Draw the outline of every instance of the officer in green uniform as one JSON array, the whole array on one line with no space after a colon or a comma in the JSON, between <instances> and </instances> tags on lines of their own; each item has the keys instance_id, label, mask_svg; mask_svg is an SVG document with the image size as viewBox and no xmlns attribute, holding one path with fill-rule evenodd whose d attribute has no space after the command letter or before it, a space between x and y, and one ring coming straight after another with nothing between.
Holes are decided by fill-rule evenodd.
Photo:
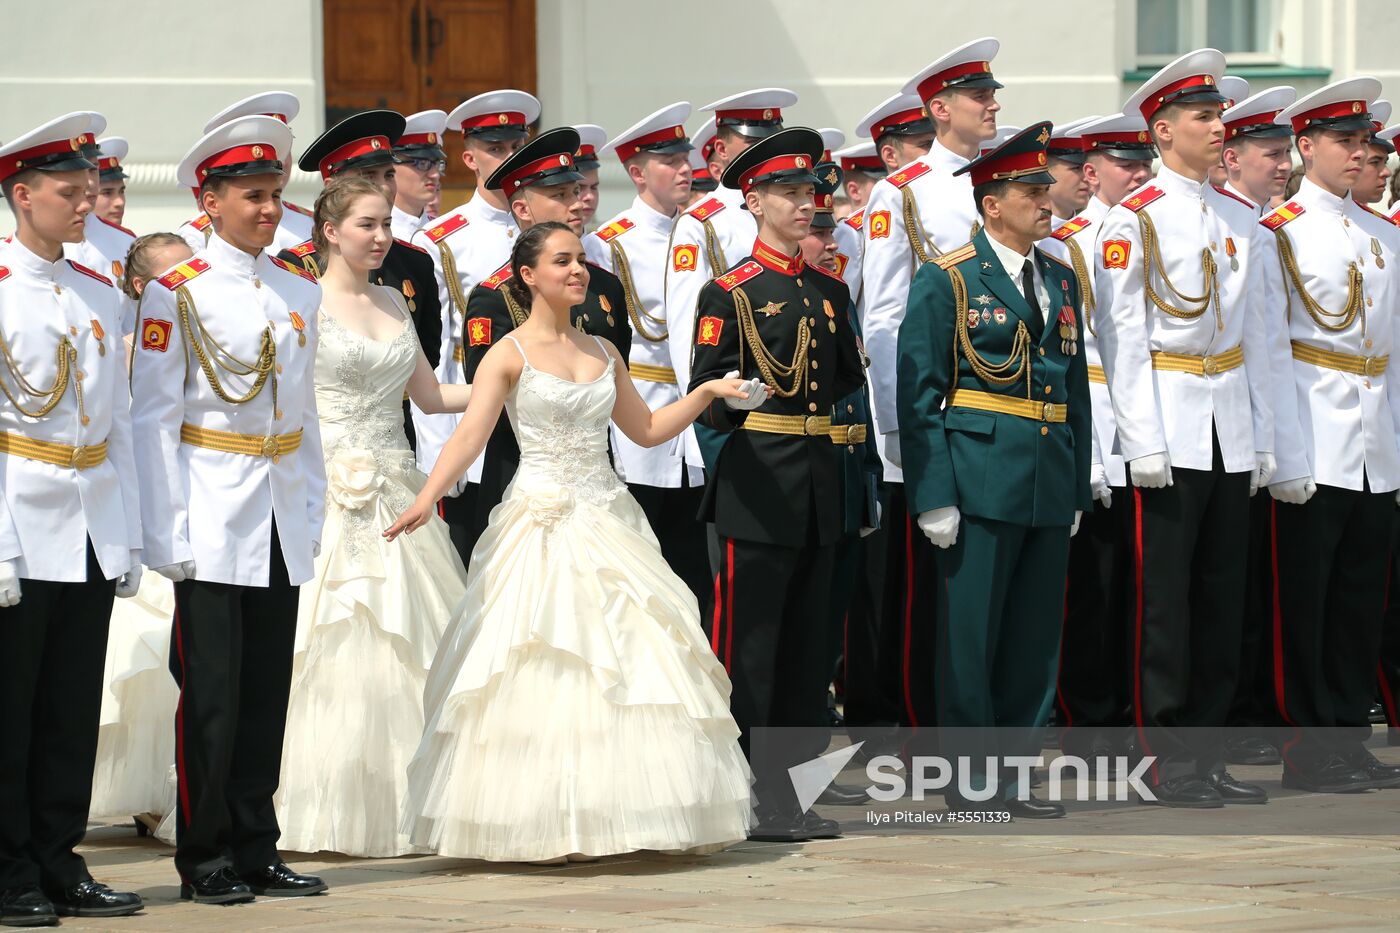
<instances>
[{"instance_id":1,"label":"officer in green uniform","mask_svg":"<svg viewBox=\"0 0 1400 933\"><path fill-rule=\"evenodd\" d=\"M548 130L524 145L498 166L485 182L487 191L501 191L521 232L541 222L554 221L568 224L580 236L584 225L581 185L584 179L574 159L580 145L580 133L572 127ZM470 384L486 352L507 333L524 323L530 304L517 295L511 266L509 262L474 287L466 300L463 361L465 381ZM572 323L580 331L609 339L626 360L631 350L631 329L623 286L615 275L590 262L586 299L571 310ZM519 446L504 412L486 446L474 522L474 535L486 528L491 510L499 504L519 465Z\"/></svg>"},{"instance_id":2,"label":"officer in green uniform","mask_svg":"<svg viewBox=\"0 0 1400 933\"><path fill-rule=\"evenodd\" d=\"M944 751L950 758L967 755L973 766L966 785L945 795L953 810L990 806L1028 819L1063 816L1062 806L1018 797L1014 773L981 774L986 756L1035 755L1040 730L1048 720L1056 673L1069 541L1082 511L1092 508L1090 481L1091 416L1086 364L1080 351L1081 298L1073 270L1033 246L1049 233L1050 215L1045 151L1052 125L1040 121L956 172L970 174L982 228L969 243L923 266L915 275L898 341L897 400L909 509L930 541L947 552L940 562L947 584L938 612L937 704ZM976 800L994 780L995 792L985 804Z\"/></svg>"}]
</instances>

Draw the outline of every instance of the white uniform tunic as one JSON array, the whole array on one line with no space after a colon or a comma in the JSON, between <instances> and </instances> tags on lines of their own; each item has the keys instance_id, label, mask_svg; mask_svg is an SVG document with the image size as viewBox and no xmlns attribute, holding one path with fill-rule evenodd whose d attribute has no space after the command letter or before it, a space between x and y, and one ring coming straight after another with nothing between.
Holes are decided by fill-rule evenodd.
<instances>
[{"instance_id":1,"label":"white uniform tunic","mask_svg":"<svg viewBox=\"0 0 1400 933\"><path fill-rule=\"evenodd\" d=\"M1277 384L1276 434L1278 467L1272 483L1311 476L1317 484L1353 490L1390 491L1400 487L1400 360L1391 356L1397 351L1396 328L1400 318L1400 231L1347 197L1339 198L1304 178L1294 200L1264 218L1257 237L1267 307L1275 314L1276 355L1284 361ZM1278 238L1285 236L1289 241L1303 287L1323 311L1334 314L1346 308L1351 264L1361 273L1360 310L1349 327L1335 331L1322 328L1304 308L1295 286L1279 261ZM1355 357L1392 357L1384 373L1348 373L1292 358L1289 342Z\"/></svg>"},{"instance_id":2,"label":"white uniform tunic","mask_svg":"<svg viewBox=\"0 0 1400 933\"><path fill-rule=\"evenodd\" d=\"M688 270L691 262L703 262L703 248L682 251L679 271L668 246L674 221L637 197L631 207L585 238L585 248L599 257L597 264L619 275L612 253L614 245L626 256L634 298L642 310L634 321L630 360L635 372L646 372L646 368L675 371L676 382L662 382L633 375L633 384L653 411L678 399L688 387L690 346L678 349L675 329L693 330L694 297L689 315L676 314L666 300L668 281L685 280L688 287L692 275L702 284L701 273ZM653 448L639 447L618 431L613 431L613 441L626 481L661 488L681 488L683 475L690 487L703 484L703 463L692 427L685 430L677 439ZM667 330L667 339L649 340L648 335L657 336ZM753 245L744 246L744 256Z\"/></svg>"},{"instance_id":3,"label":"white uniform tunic","mask_svg":"<svg viewBox=\"0 0 1400 933\"><path fill-rule=\"evenodd\" d=\"M415 216L394 205L391 210L391 232L395 238L408 242L416 232L425 224L429 222L426 212L422 215Z\"/></svg>"},{"instance_id":4,"label":"white uniform tunic","mask_svg":"<svg viewBox=\"0 0 1400 933\"><path fill-rule=\"evenodd\" d=\"M119 290L125 277L125 262L131 245L136 239L135 234L123 227L90 213L85 216L84 227L84 240L79 243L64 243L65 256L112 279ZM134 305L122 295L120 332L123 336L130 333L134 324Z\"/></svg>"},{"instance_id":5,"label":"white uniform tunic","mask_svg":"<svg viewBox=\"0 0 1400 933\"><path fill-rule=\"evenodd\" d=\"M315 329L321 291L315 282L264 250L253 257L214 235L205 250L146 288L135 338L131 379L132 417L140 475L146 565L156 568L193 559L198 581L250 586L269 585L271 529L274 518L290 582L295 586L312 579L314 547L319 543L324 518L325 478L314 391ZM184 335L177 300L180 287L191 297L210 348L215 342L244 365L257 362L265 332L271 327L276 348L275 385L271 375L255 398L237 405L219 398ZM299 449L277 458L213 450L180 442L182 424L255 437L303 432ZM225 393L236 398L247 395L255 379L214 366Z\"/></svg>"},{"instance_id":6,"label":"white uniform tunic","mask_svg":"<svg viewBox=\"0 0 1400 933\"><path fill-rule=\"evenodd\" d=\"M105 579L116 579L132 567L132 552L142 548L140 510L125 375L124 352L119 329L119 295L110 280L65 258L49 263L15 240L0 243L0 335L8 348L9 364L1 362L0 431L34 440L83 448L108 443L106 461L83 470L25 458L17 453L0 454L0 560L16 560L18 577L64 583L85 581L87 543L91 541ZM70 355L68 385L53 409L38 418L22 414L8 396L13 396L25 410L36 412L47 400L26 394L17 376L39 391L53 388L58 374L60 342L66 340L76 352Z\"/></svg>"}]
</instances>

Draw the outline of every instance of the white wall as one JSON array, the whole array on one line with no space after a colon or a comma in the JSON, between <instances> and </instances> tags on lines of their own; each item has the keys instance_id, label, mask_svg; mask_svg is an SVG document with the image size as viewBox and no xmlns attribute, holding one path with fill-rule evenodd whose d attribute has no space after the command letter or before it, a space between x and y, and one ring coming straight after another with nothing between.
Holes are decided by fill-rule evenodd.
<instances>
[{"instance_id":1,"label":"white wall","mask_svg":"<svg viewBox=\"0 0 1400 933\"><path fill-rule=\"evenodd\" d=\"M174 228L195 213L191 194L175 185L174 167L196 140L208 118L236 100L266 89L289 90L302 100L302 112L292 125L299 143L311 140L322 130L324 103L320 0L240 0L235 4L138 0L49 0L39 3L4 0L5 55L0 60L0 139L8 140L52 118L74 110L96 110L108 117L107 135L125 136L130 142L127 225L140 232ZM313 200L320 181L298 177L288 195L293 201ZM11 229L8 216L0 220L0 229ZM101 37L85 48L84 36Z\"/></svg>"}]
</instances>

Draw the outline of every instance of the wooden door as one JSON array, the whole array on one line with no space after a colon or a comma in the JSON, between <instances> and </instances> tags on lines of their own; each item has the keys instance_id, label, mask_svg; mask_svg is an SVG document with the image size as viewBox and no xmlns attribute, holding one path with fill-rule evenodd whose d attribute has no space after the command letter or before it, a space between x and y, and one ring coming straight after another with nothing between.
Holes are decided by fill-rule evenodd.
<instances>
[{"instance_id":1,"label":"wooden door","mask_svg":"<svg viewBox=\"0 0 1400 933\"><path fill-rule=\"evenodd\" d=\"M450 113L459 103L481 92L510 87L534 93L537 82L535 0L323 0L327 127L361 109L388 108L407 114L426 109L441 109ZM467 200L476 182L461 162L461 134L448 133L445 140L449 165L441 204L444 212Z\"/></svg>"}]
</instances>

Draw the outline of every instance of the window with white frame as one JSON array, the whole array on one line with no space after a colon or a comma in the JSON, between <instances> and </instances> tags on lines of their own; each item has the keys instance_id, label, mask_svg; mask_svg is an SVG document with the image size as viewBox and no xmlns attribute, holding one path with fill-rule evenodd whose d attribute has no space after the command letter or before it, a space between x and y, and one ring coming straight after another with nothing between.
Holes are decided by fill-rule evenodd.
<instances>
[{"instance_id":1,"label":"window with white frame","mask_svg":"<svg viewBox=\"0 0 1400 933\"><path fill-rule=\"evenodd\" d=\"M1232 64L1277 62L1280 58L1277 35L1277 0L1136 0L1138 64L1145 66L1161 65L1190 50L1205 47L1217 48L1228 55Z\"/></svg>"}]
</instances>

